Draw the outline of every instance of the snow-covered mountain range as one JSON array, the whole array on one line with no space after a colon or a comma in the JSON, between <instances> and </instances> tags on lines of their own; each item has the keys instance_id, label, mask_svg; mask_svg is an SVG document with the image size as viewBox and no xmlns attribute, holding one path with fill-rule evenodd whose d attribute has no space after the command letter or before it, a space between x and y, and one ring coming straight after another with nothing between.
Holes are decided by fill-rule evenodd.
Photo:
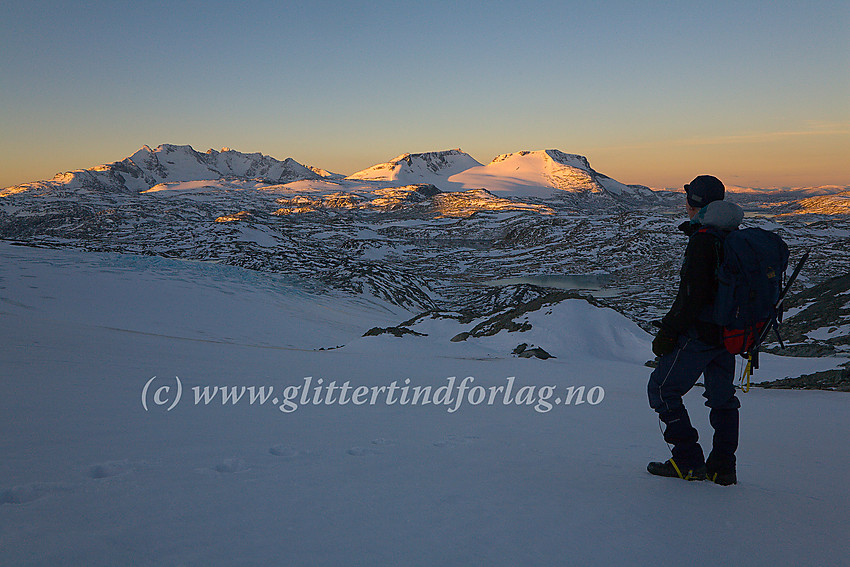
<instances>
[{"instance_id":1,"label":"snow-covered mountain range","mask_svg":"<svg viewBox=\"0 0 850 567\"><path fill-rule=\"evenodd\" d=\"M676 227L683 217L681 193L657 192L644 187L623 184L593 170L585 157L553 150L519 152L500 155L485 166L459 149L404 155L347 177L258 153L245 154L229 149L200 153L188 146L162 145L154 149L146 146L122 161L58 175L54 178L0 190L0 238L34 245L152 255L219 262L294 277L310 289L372 295L416 314L432 310L461 313L460 317L484 316L540 298L554 287L587 289L572 291L614 307L645 327L666 310L673 296L684 242ZM850 219L847 214L847 195L838 188L830 194L802 192L797 200L756 192L729 194L748 210L748 223L778 231L788 242L794 258L810 247L813 253L799 285L815 285L850 272ZM806 335L806 323L799 323L796 343L816 344L818 353L850 351L850 332ZM812 332L830 323L819 315Z\"/></svg>"},{"instance_id":2,"label":"snow-covered mountain range","mask_svg":"<svg viewBox=\"0 0 850 567\"><path fill-rule=\"evenodd\" d=\"M59 174L52 180L29 183L2 189L0 196L29 191L112 191L130 193L150 191L212 189L275 189L290 192L328 193L358 191L362 193L386 188L425 184L432 185L445 192L454 192L484 189L501 197L518 197L542 199L556 199L571 195L597 195L632 204L635 199L654 199L654 192L640 186L627 186L593 170L585 157L554 150L517 152L498 156L485 166L459 149L413 154L405 153L388 162L376 165L346 177L315 167L304 166L290 157L282 161L259 153L246 154L226 148L199 153L189 146L162 144L155 149L145 146L132 155L120 161L87 169Z\"/></svg>"},{"instance_id":3,"label":"snow-covered mountain range","mask_svg":"<svg viewBox=\"0 0 850 567\"><path fill-rule=\"evenodd\" d=\"M388 162L376 165L349 176L349 180L375 181L406 184L425 183L434 185L445 191L453 191L483 188L500 196L529 197L548 199L563 197L564 193L581 194L606 194L631 201L636 198L654 198L653 192L641 186L627 186L593 170L586 157L554 150L526 151L500 155L485 166L459 149L445 151L414 154L403 154Z\"/></svg>"},{"instance_id":4,"label":"snow-covered mountain range","mask_svg":"<svg viewBox=\"0 0 850 567\"><path fill-rule=\"evenodd\" d=\"M253 181L255 185L269 185L285 183L302 179L321 179L319 174L289 158L282 161L259 153L246 154L226 148L219 151L211 149L204 153L197 152L190 146L164 144L152 149L146 145L127 158L110 164L59 174L49 181L40 181L7 188L0 192L0 196L27 191L42 191L54 189L115 191L131 193L139 193L155 187L165 188L189 182L210 182L220 180Z\"/></svg>"}]
</instances>

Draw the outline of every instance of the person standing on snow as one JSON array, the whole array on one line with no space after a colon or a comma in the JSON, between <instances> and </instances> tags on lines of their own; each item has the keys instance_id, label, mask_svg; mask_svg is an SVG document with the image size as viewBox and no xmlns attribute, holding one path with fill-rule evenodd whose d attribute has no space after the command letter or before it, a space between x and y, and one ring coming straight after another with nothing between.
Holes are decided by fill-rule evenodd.
<instances>
[{"instance_id":1,"label":"person standing on snow","mask_svg":"<svg viewBox=\"0 0 850 567\"><path fill-rule=\"evenodd\" d=\"M651 474L688 480L703 480L707 478L721 485L737 484L735 453L738 445L740 401L736 398L734 385L735 357L723 346L722 327L712 322L712 308L718 285L717 270L722 260L722 241L715 231L735 231L743 218L743 210L737 205L724 201L725 189L721 181L714 176L700 175L684 187L686 195L686 209L689 219L679 227L689 238L681 271L677 296L670 310L656 326L661 327L652 344L653 353L659 357L657 366L650 376L648 386L649 404L665 425L663 437L672 447L672 457L664 462L650 462L647 469ZM710 422L714 430L712 449L706 460L698 440L698 433L691 423L682 398L696 383L701 374L704 378L706 404L710 409Z\"/></svg>"}]
</instances>

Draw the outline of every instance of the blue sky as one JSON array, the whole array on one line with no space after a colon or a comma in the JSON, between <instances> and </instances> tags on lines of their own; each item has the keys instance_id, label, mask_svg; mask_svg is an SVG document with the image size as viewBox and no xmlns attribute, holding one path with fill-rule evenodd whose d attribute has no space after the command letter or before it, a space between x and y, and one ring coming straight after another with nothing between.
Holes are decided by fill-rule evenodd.
<instances>
[{"instance_id":1,"label":"blue sky","mask_svg":"<svg viewBox=\"0 0 850 567\"><path fill-rule=\"evenodd\" d=\"M790 186L850 183L850 2L717 2L701 6L672 2L247 2L4 2L0 10L0 187L124 158L144 144L190 144L200 151L224 146L269 154L347 174L404 153L460 147L484 163L499 153L549 148L586 155L597 170L628 183L677 188L699 173L714 173L732 186Z\"/></svg>"}]
</instances>

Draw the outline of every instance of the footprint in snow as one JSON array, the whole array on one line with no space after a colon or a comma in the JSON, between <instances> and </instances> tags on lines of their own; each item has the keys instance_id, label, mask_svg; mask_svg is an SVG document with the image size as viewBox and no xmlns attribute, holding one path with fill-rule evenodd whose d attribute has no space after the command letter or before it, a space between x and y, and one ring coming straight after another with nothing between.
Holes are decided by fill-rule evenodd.
<instances>
[{"instance_id":1,"label":"footprint in snow","mask_svg":"<svg viewBox=\"0 0 850 567\"><path fill-rule=\"evenodd\" d=\"M114 461L97 464L90 467L88 471L88 476L93 479L102 479L117 476L128 472L132 469L126 460L121 461Z\"/></svg>"},{"instance_id":2,"label":"footprint in snow","mask_svg":"<svg viewBox=\"0 0 850 567\"><path fill-rule=\"evenodd\" d=\"M379 450L368 447L362 447L356 446L346 450L347 454L354 456L364 456L382 454Z\"/></svg>"},{"instance_id":3,"label":"footprint in snow","mask_svg":"<svg viewBox=\"0 0 850 567\"><path fill-rule=\"evenodd\" d=\"M355 446L346 451L349 455L358 456L374 455L383 454L382 450L372 447L365 447ZM377 438L370 441L372 446L381 447L387 447L394 444L392 441L385 438Z\"/></svg>"},{"instance_id":4,"label":"footprint in snow","mask_svg":"<svg viewBox=\"0 0 850 567\"><path fill-rule=\"evenodd\" d=\"M278 457L289 458L295 457L299 453L294 449L285 445L277 445L270 448L269 451L270 454Z\"/></svg>"},{"instance_id":5,"label":"footprint in snow","mask_svg":"<svg viewBox=\"0 0 850 567\"><path fill-rule=\"evenodd\" d=\"M249 468L244 460L239 458L228 458L213 467L214 471L227 474L241 472L249 470Z\"/></svg>"},{"instance_id":6,"label":"footprint in snow","mask_svg":"<svg viewBox=\"0 0 850 567\"><path fill-rule=\"evenodd\" d=\"M477 436L463 436L449 435L443 440L436 441L432 444L437 447L446 448L451 448L468 445L480 438Z\"/></svg>"},{"instance_id":7,"label":"footprint in snow","mask_svg":"<svg viewBox=\"0 0 850 567\"><path fill-rule=\"evenodd\" d=\"M71 490L68 486L58 483L31 483L24 485L20 485L4 490L0 490L0 505L7 504L25 504L39 499L52 492L64 491Z\"/></svg>"}]
</instances>

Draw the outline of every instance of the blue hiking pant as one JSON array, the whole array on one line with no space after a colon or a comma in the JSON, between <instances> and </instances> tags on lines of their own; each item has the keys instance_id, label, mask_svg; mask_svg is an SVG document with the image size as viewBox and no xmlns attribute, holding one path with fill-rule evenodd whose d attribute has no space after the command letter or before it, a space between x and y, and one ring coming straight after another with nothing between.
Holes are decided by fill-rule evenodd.
<instances>
[{"instance_id":1,"label":"blue hiking pant","mask_svg":"<svg viewBox=\"0 0 850 567\"><path fill-rule=\"evenodd\" d=\"M698 466L705 462L710 469L716 471L734 470L738 442L740 402L736 396L734 387L735 357L723 347L716 347L685 335L680 335L676 347L673 352L660 358L658 365L650 375L648 386L649 406L658 413L661 420L665 425L664 440L672 446L673 459L681 466L689 468ZM691 424L682 398L696 383L701 374L704 378L706 404L710 409L709 419L714 431L712 450L706 462L698 440L698 432Z\"/></svg>"}]
</instances>

